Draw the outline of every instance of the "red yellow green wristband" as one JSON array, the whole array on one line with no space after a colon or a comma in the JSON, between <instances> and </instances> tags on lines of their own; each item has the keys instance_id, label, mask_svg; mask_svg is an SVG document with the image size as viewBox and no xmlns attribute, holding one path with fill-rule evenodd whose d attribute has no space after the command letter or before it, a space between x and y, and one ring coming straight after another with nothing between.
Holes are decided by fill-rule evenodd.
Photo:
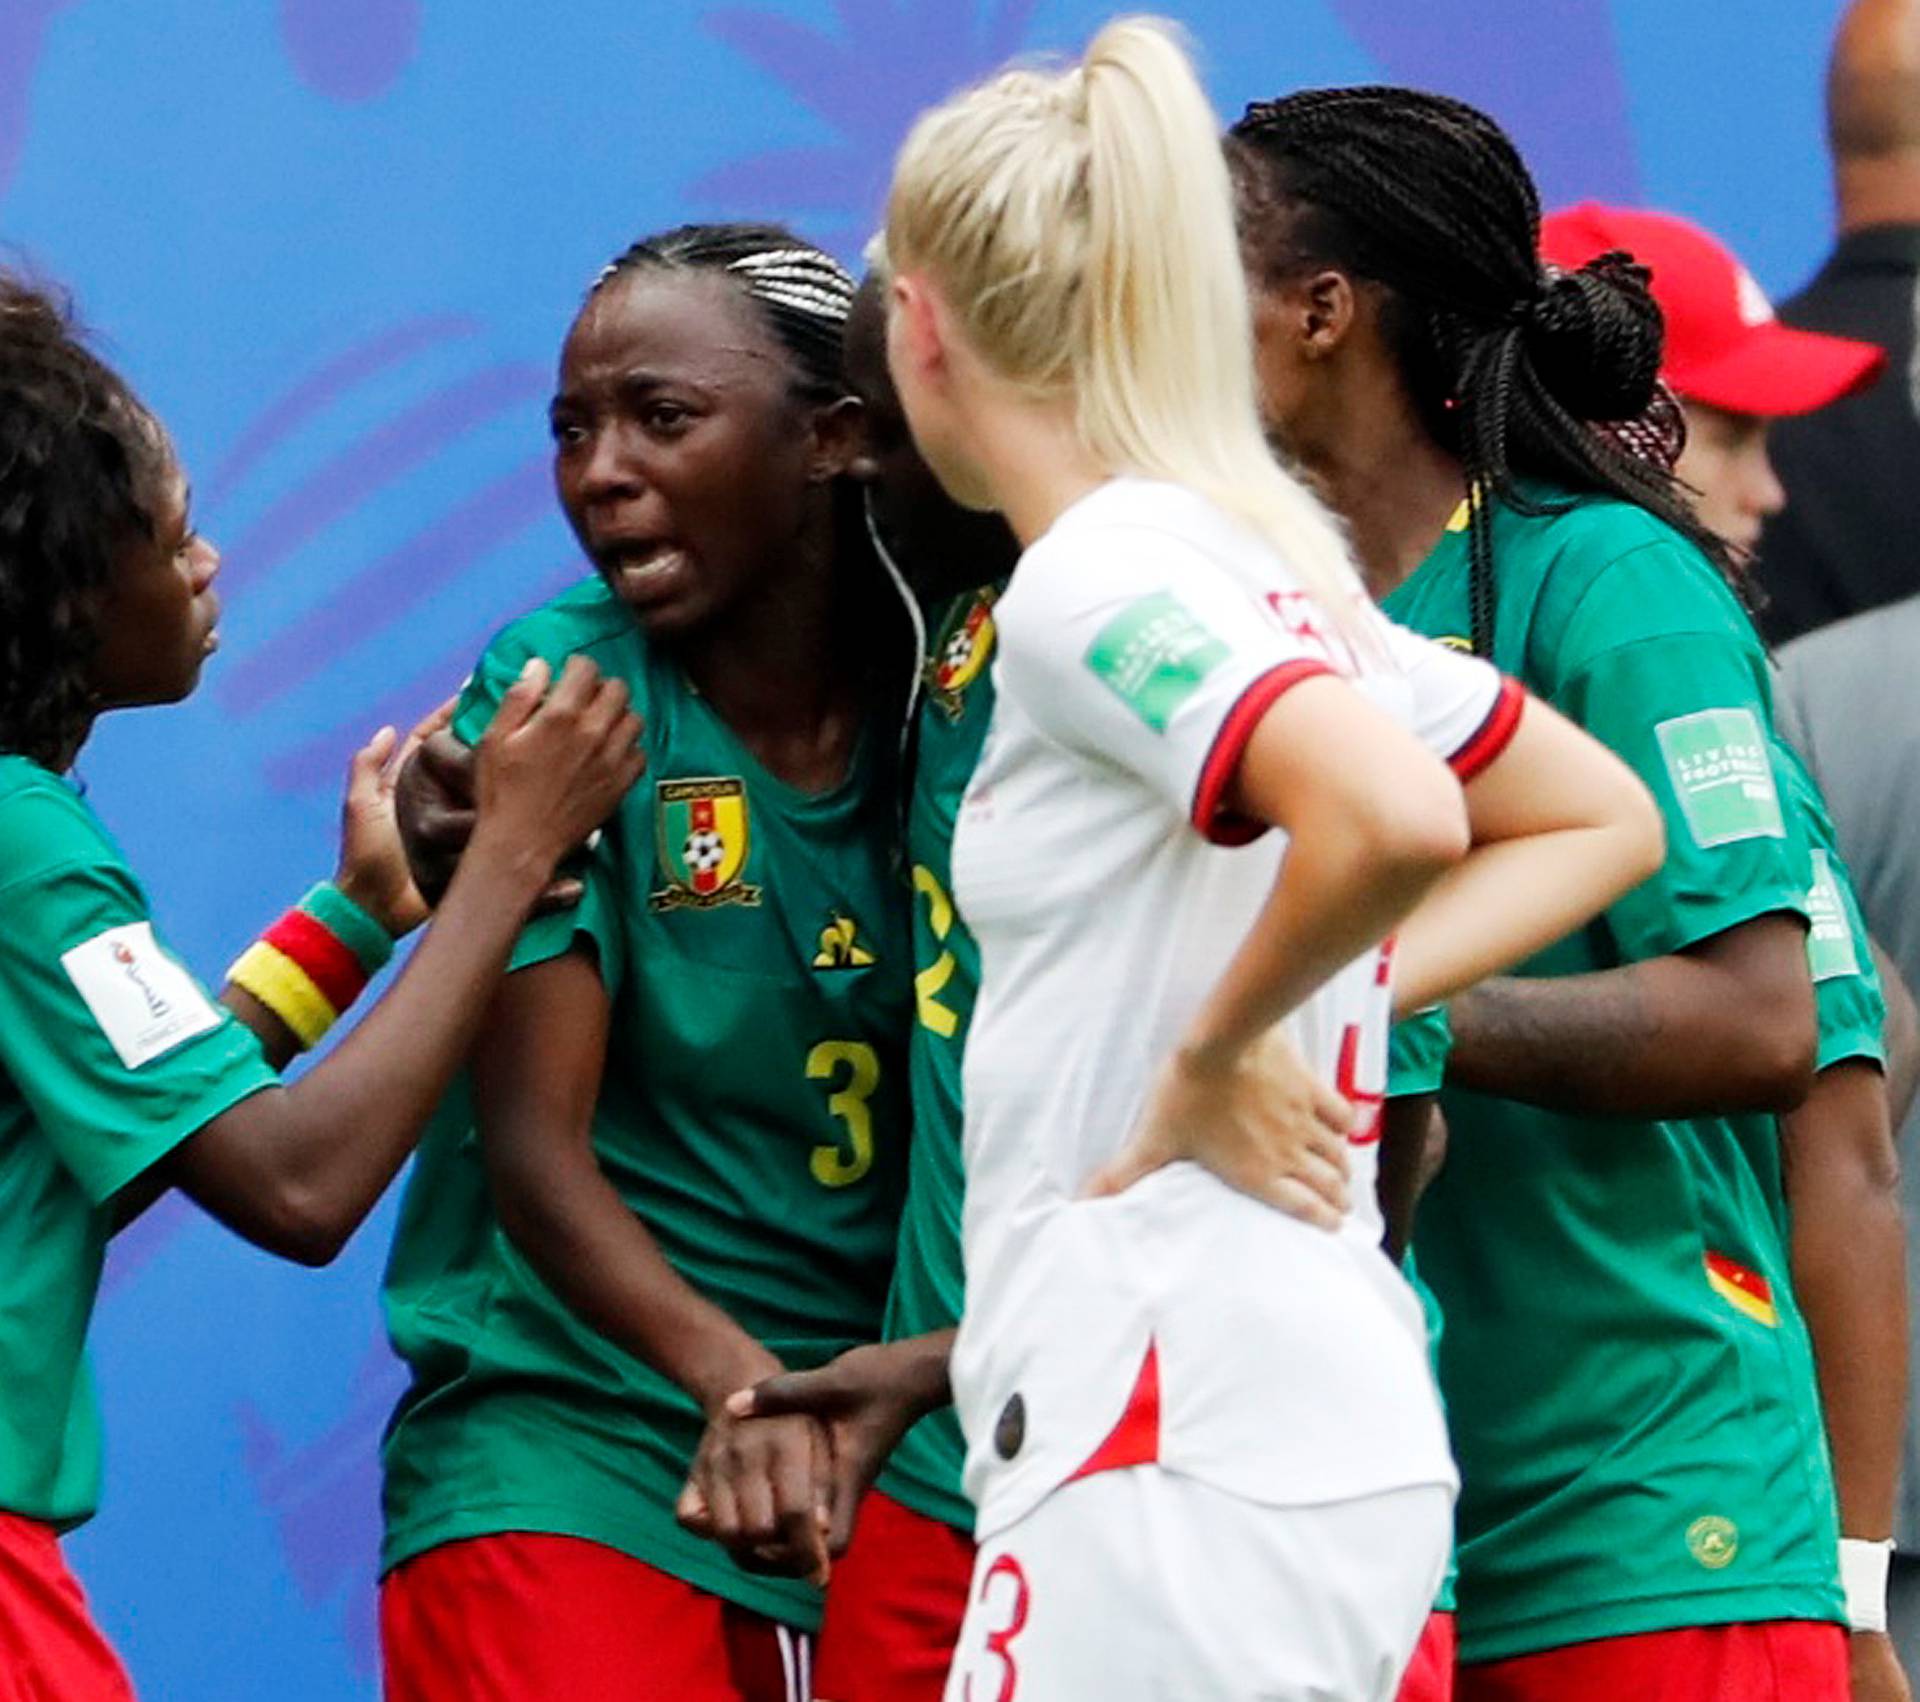
<instances>
[{"instance_id":1,"label":"red yellow green wristband","mask_svg":"<svg viewBox=\"0 0 1920 1702\"><path fill-rule=\"evenodd\" d=\"M232 966L227 977L272 1012L306 1050L316 1044L353 1003L371 978L392 956L393 940L376 920L331 884L322 883L270 927Z\"/></svg>"}]
</instances>

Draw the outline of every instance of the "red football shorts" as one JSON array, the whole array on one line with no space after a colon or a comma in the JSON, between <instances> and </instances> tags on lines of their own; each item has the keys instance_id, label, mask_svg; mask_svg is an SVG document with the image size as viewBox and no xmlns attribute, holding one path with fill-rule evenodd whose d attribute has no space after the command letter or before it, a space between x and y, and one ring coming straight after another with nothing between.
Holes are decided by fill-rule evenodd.
<instances>
[{"instance_id":1,"label":"red football shorts","mask_svg":"<svg viewBox=\"0 0 1920 1702\"><path fill-rule=\"evenodd\" d=\"M1397 1694L1396 1702L1454 1702L1455 1692L1456 1640L1454 1614L1436 1611L1428 1619Z\"/></svg>"},{"instance_id":2,"label":"red football shorts","mask_svg":"<svg viewBox=\"0 0 1920 1702\"><path fill-rule=\"evenodd\" d=\"M971 1586L976 1547L966 1533L910 1509L876 1490L864 1497L847 1553L834 1564L818 1646L814 1686L817 1702L940 1702Z\"/></svg>"},{"instance_id":3,"label":"red football shorts","mask_svg":"<svg viewBox=\"0 0 1920 1702\"><path fill-rule=\"evenodd\" d=\"M0 1702L134 1702L134 1691L122 1665L92 1619L80 1585L66 1565L54 1529L42 1523L0 1511Z\"/></svg>"},{"instance_id":4,"label":"red football shorts","mask_svg":"<svg viewBox=\"0 0 1920 1702\"><path fill-rule=\"evenodd\" d=\"M1585 1642L1503 1661L1460 1666L1457 1685L1457 1702L1573 1702L1586 1697L1637 1702L1848 1702L1850 1691L1848 1636L1841 1626L1826 1622L1777 1621L1751 1624L1688 1628Z\"/></svg>"},{"instance_id":5,"label":"red football shorts","mask_svg":"<svg viewBox=\"0 0 1920 1702\"><path fill-rule=\"evenodd\" d=\"M601 1544L563 1536L505 1533L443 1544L402 1563L382 1580L380 1606L386 1702L809 1702L810 1640L806 1634L739 1607Z\"/></svg>"}]
</instances>

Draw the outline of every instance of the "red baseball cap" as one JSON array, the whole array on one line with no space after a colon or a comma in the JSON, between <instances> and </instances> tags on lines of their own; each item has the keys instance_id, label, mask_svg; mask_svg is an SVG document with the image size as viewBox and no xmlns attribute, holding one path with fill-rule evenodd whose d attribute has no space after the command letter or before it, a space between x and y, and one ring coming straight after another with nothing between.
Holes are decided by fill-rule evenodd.
<instances>
[{"instance_id":1,"label":"red baseball cap","mask_svg":"<svg viewBox=\"0 0 1920 1702\"><path fill-rule=\"evenodd\" d=\"M1679 396L1732 412L1770 418L1810 412L1872 384L1887 363L1883 349L1865 342L1791 328L1779 322L1760 286L1727 248L1696 225L1674 215L1585 203L1547 215L1541 230L1542 257L1551 264L1572 270L1608 250L1623 249L1651 270L1651 289L1666 319L1666 340L1662 376Z\"/></svg>"}]
</instances>

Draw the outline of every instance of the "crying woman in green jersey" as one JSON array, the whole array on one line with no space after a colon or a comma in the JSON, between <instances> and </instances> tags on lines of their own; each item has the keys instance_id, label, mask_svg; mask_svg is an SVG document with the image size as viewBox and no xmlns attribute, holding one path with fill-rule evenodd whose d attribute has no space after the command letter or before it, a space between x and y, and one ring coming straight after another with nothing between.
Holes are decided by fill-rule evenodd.
<instances>
[{"instance_id":1,"label":"crying woman in green jersey","mask_svg":"<svg viewBox=\"0 0 1920 1702\"><path fill-rule=\"evenodd\" d=\"M804 1579L751 1571L675 1525L675 1497L716 1458L770 1560L825 1570L814 1492L822 1433L808 1419L741 1429L721 1409L727 1394L781 1368L814 1365L878 1333L904 1180L911 968L904 892L895 862L899 712L912 657L905 610L870 545L848 473L859 449L858 410L839 379L851 279L822 251L775 226L702 226L635 243L600 274L566 338L551 412L557 491L594 574L495 639L462 696L453 731L475 740L527 659L587 655L631 688L650 765L583 870L580 904L527 930L463 1087L443 1108L406 1198L385 1291L391 1333L413 1376L385 1444L384 1642L389 1696L497 1694L622 1698L801 1697L818 1590Z\"/></svg>"}]
</instances>

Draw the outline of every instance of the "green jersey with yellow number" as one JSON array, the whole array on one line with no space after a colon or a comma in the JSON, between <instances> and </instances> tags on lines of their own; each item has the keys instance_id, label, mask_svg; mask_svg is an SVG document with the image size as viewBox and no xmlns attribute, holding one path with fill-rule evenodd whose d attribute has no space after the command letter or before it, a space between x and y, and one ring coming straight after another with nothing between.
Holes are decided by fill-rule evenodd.
<instances>
[{"instance_id":1,"label":"green jersey with yellow number","mask_svg":"<svg viewBox=\"0 0 1920 1702\"><path fill-rule=\"evenodd\" d=\"M682 1276L794 1369L813 1366L879 1333L907 1165L907 1033L911 985L906 896L899 880L892 729L870 728L845 782L825 794L802 794L764 771L611 592L592 580L511 626L492 644L459 703L454 730L476 740L527 658L584 654L628 686L644 723L648 770L602 834L578 911L531 922L513 958L517 970L590 943L613 1004L593 1137L601 1168ZM385 1566L448 1541L511 1530L562 1534L602 1543L748 1608L804 1627L818 1619L818 1593L800 1582L741 1571L718 1546L681 1531L672 1512L704 1425L693 1398L578 1319L523 1259L492 1214L468 1096L457 1091L435 1121L407 1191L384 1290L390 1336L413 1375L384 1444Z\"/></svg>"},{"instance_id":2,"label":"green jersey with yellow number","mask_svg":"<svg viewBox=\"0 0 1920 1702\"><path fill-rule=\"evenodd\" d=\"M896 1340L955 1327L963 1301L961 1226L963 1196L961 1061L979 984L979 950L952 902L951 855L955 821L993 715L994 605L1003 583L958 596L931 611L929 655L922 683L915 768L909 797L908 838L915 898L913 929L916 1016L909 1047L914 1128L908 1189L885 1325L886 1340ZM879 1481L880 1490L917 1512L971 1532L975 1511L960 1487L966 1449L955 1411L948 1406L923 1419L900 1441Z\"/></svg>"},{"instance_id":3,"label":"green jersey with yellow number","mask_svg":"<svg viewBox=\"0 0 1920 1702\"><path fill-rule=\"evenodd\" d=\"M1421 1273L1443 1306L1442 1381L1464 1484L1458 1510L1461 1658L1482 1662L1586 1640L1694 1625L1841 1617L1834 1496L1808 1337L1790 1290L1778 1133L1768 1114L1664 1121L1580 1117L1450 1089L1448 1162L1422 1203L1415 1239ZM1706 559L1669 528L1633 505L1532 489L1559 511L1532 517L1501 505L1493 516L1499 588L1492 660L1618 753L1649 786L1667 821L1665 865L1593 923L1523 966L1522 975L1573 975L1676 952L1766 913L1806 914L1813 871L1794 810L1782 806L1766 659L1745 614ZM1460 642L1469 629L1468 539L1461 525L1385 603L1389 614L1427 636Z\"/></svg>"},{"instance_id":4,"label":"green jersey with yellow number","mask_svg":"<svg viewBox=\"0 0 1920 1702\"><path fill-rule=\"evenodd\" d=\"M0 754L0 1510L66 1529L92 1514L99 1495L101 1431L84 1345L119 1191L240 1100L278 1082L254 1035L207 995L155 932L147 896L105 828L69 783L21 755Z\"/></svg>"}]
</instances>

